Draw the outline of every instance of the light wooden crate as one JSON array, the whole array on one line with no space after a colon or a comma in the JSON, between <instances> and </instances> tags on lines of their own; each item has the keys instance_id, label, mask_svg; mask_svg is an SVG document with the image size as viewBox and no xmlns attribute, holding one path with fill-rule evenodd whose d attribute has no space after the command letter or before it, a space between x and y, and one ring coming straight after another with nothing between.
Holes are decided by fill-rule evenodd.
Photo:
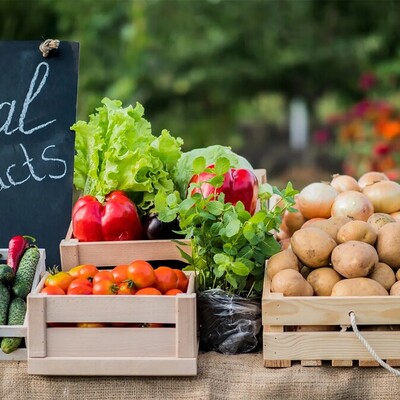
<instances>
[{"instance_id":1,"label":"light wooden crate","mask_svg":"<svg viewBox=\"0 0 400 400\"><path fill-rule=\"evenodd\" d=\"M10 326L4 325L0 325L0 338L5 337L24 337L26 342L28 326L28 316L26 315L23 325L16 325ZM46 266L45 262L46 256L44 249L39 249L40 253L40 257L34 278L32 288L32 292L37 287L40 281L46 270ZM9 354L5 354L0 349L0 360L4 361L23 361L27 359L27 351L26 347L22 347ZM0 260L6 260L8 253L8 249L0 249Z\"/></svg>"},{"instance_id":2,"label":"light wooden crate","mask_svg":"<svg viewBox=\"0 0 400 400\"><path fill-rule=\"evenodd\" d=\"M290 367L295 360L306 366L320 366L324 360L328 360L332 366L352 366L356 364L360 366L380 366L356 336L351 327L350 313L354 312L360 332L380 358L392 366L400 366L400 331L393 331L389 328L400 324L400 297L396 296L336 297L323 296L285 297L279 293L270 293L270 282L266 273L264 284L262 303L263 343L263 358L265 367ZM309 326L309 332L293 331L296 326ZM319 330L316 326L326 329L333 328L328 331ZM363 330L364 326L369 330Z\"/></svg>"},{"instance_id":3,"label":"light wooden crate","mask_svg":"<svg viewBox=\"0 0 400 400\"><path fill-rule=\"evenodd\" d=\"M144 376L193 376L197 374L197 363L198 351L195 276L194 272L188 272L189 280L187 293L174 296L153 296L122 295L114 296L90 295L86 296L78 295L52 296L38 293L44 283L45 276L36 291L28 296L28 373L36 375L91 375ZM130 324L131 326L112 326L93 328L82 328L74 326L77 322L116 324ZM163 324L163 327L132 327L136 324ZM153 246L152 260L159 252L158 246ZM119 260L123 263L131 262L131 257ZM163 254L159 257L164 259L167 255ZM127 257L133 256L131 251Z\"/></svg>"}]
</instances>

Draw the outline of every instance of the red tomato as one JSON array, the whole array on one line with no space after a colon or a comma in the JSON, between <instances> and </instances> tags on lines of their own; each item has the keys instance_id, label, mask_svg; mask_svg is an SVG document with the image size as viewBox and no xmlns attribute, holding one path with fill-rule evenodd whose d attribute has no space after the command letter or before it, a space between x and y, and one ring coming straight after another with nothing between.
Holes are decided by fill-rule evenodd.
<instances>
[{"instance_id":1,"label":"red tomato","mask_svg":"<svg viewBox=\"0 0 400 400\"><path fill-rule=\"evenodd\" d=\"M171 289L165 292L164 295L174 295L183 293L182 290L175 288L177 289Z\"/></svg>"},{"instance_id":2,"label":"red tomato","mask_svg":"<svg viewBox=\"0 0 400 400\"><path fill-rule=\"evenodd\" d=\"M160 292L164 294L168 290L177 288L178 278L176 274L173 270L172 268L165 266L160 266L154 271L156 276L156 279L154 283L154 287L158 289Z\"/></svg>"},{"instance_id":3,"label":"red tomato","mask_svg":"<svg viewBox=\"0 0 400 400\"><path fill-rule=\"evenodd\" d=\"M186 293L189 280L188 276L181 270L179 269L173 269L174 272L177 276L178 280L177 284L177 288L181 290L182 292Z\"/></svg>"},{"instance_id":4,"label":"red tomato","mask_svg":"<svg viewBox=\"0 0 400 400\"><path fill-rule=\"evenodd\" d=\"M96 295L113 295L117 294L118 289L118 285L117 285L112 281L104 279L99 281L93 285L93 294Z\"/></svg>"},{"instance_id":5,"label":"red tomato","mask_svg":"<svg viewBox=\"0 0 400 400\"><path fill-rule=\"evenodd\" d=\"M115 266L111 271L111 272L114 277L115 283L119 284L120 283L128 280L128 265L126 264L122 264Z\"/></svg>"},{"instance_id":6,"label":"red tomato","mask_svg":"<svg viewBox=\"0 0 400 400\"><path fill-rule=\"evenodd\" d=\"M119 295L131 295L135 294L136 290L134 287L132 287L130 282L122 282L118 284L118 288L117 293Z\"/></svg>"},{"instance_id":7,"label":"red tomato","mask_svg":"<svg viewBox=\"0 0 400 400\"><path fill-rule=\"evenodd\" d=\"M114 276L110 270L101 270L95 274L92 280L93 284L94 284L100 281L101 280L109 280L115 283Z\"/></svg>"},{"instance_id":8,"label":"red tomato","mask_svg":"<svg viewBox=\"0 0 400 400\"><path fill-rule=\"evenodd\" d=\"M88 286L91 288L93 287L93 283L88 279L84 278L75 278L70 284L68 288L69 289L71 289L77 286L84 285Z\"/></svg>"},{"instance_id":9,"label":"red tomato","mask_svg":"<svg viewBox=\"0 0 400 400\"><path fill-rule=\"evenodd\" d=\"M134 294L137 295L162 295L162 293L157 289L153 287L148 287L140 289Z\"/></svg>"},{"instance_id":10,"label":"red tomato","mask_svg":"<svg viewBox=\"0 0 400 400\"><path fill-rule=\"evenodd\" d=\"M55 274L51 274L46 278L45 282L45 286L56 286L62 289L64 292L67 291L69 285L74 278L67 272L63 271L59 271L61 272L56 272Z\"/></svg>"},{"instance_id":11,"label":"red tomato","mask_svg":"<svg viewBox=\"0 0 400 400\"><path fill-rule=\"evenodd\" d=\"M40 292L40 293L50 295L64 295L66 294L64 290L57 286L45 286Z\"/></svg>"},{"instance_id":12,"label":"red tomato","mask_svg":"<svg viewBox=\"0 0 400 400\"><path fill-rule=\"evenodd\" d=\"M92 287L85 284L79 284L68 288L67 293L69 295L91 295L93 291Z\"/></svg>"},{"instance_id":13,"label":"red tomato","mask_svg":"<svg viewBox=\"0 0 400 400\"><path fill-rule=\"evenodd\" d=\"M79 271L79 275L80 277L92 280L95 275L99 272L98 268L95 265L91 264L83 264L82 266L81 264Z\"/></svg>"},{"instance_id":14,"label":"red tomato","mask_svg":"<svg viewBox=\"0 0 400 400\"><path fill-rule=\"evenodd\" d=\"M136 260L131 262L128 266L128 272L127 270L128 277L134 284L138 288L143 288L151 286L154 284L156 278L154 270L151 264L145 261L141 260Z\"/></svg>"}]
</instances>

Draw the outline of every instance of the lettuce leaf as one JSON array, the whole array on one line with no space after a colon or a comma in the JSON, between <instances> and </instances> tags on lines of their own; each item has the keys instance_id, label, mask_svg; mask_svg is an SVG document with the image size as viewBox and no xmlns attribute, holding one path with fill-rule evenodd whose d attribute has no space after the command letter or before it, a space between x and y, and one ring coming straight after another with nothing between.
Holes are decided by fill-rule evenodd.
<instances>
[{"instance_id":1,"label":"lettuce leaf","mask_svg":"<svg viewBox=\"0 0 400 400\"><path fill-rule=\"evenodd\" d=\"M110 192L114 190L122 190L128 193L139 209L143 211L153 208L154 198L158 191L163 191L167 194L172 193L175 189L172 177L178 161L182 154L181 148L183 144L183 139L172 137L168 131L164 129L159 136L153 136L150 122L144 118L144 108L140 103L123 108L121 101L104 98L102 102L103 106L96 109L96 113L89 116L89 122L78 121L70 128L76 133L75 146L74 173L74 186L84 194L91 194L101 200Z\"/></svg>"}]
</instances>

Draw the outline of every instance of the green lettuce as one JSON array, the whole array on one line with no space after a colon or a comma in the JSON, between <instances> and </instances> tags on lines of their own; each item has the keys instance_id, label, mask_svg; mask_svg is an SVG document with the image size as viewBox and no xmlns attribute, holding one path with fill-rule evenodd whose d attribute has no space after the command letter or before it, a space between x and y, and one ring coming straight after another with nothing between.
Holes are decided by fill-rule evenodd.
<instances>
[{"instance_id":1,"label":"green lettuce","mask_svg":"<svg viewBox=\"0 0 400 400\"><path fill-rule=\"evenodd\" d=\"M74 187L83 194L91 194L102 200L110 192L114 190L122 190L128 193L139 209L143 211L151 209L154 203L154 197L160 190L168 194L175 190L173 175L176 165L182 154L181 148L183 144L183 139L172 137L168 131L164 129L159 136L153 136L150 122L144 118L144 108L140 103L123 108L121 101L104 98L102 102L103 106L96 109L96 113L89 116L89 122L78 121L70 128L76 133L75 144L74 175Z\"/></svg>"}]
</instances>

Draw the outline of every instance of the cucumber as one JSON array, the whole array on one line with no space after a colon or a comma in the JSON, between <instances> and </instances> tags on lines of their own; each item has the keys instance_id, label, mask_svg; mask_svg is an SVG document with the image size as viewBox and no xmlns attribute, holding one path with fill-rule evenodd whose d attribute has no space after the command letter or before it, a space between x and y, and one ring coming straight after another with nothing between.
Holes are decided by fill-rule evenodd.
<instances>
[{"instance_id":1,"label":"cucumber","mask_svg":"<svg viewBox=\"0 0 400 400\"><path fill-rule=\"evenodd\" d=\"M27 296L31 291L36 270L39 261L40 255L39 248L33 246L26 249L20 261L15 277L14 283L12 287L12 292L13 296L18 297L25 300Z\"/></svg>"},{"instance_id":2,"label":"cucumber","mask_svg":"<svg viewBox=\"0 0 400 400\"><path fill-rule=\"evenodd\" d=\"M10 301L10 293L7 287L2 283L0 283L0 325L5 325L7 324L7 320L8 312Z\"/></svg>"},{"instance_id":3,"label":"cucumber","mask_svg":"<svg viewBox=\"0 0 400 400\"><path fill-rule=\"evenodd\" d=\"M22 299L17 297L12 299L8 310L8 314L7 325L23 325L27 309L26 302ZM23 337L4 337L1 341L1 349L6 355L16 350L22 344Z\"/></svg>"},{"instance_id":4,"label":"cucumber","mask_svg":"<svg viewBox=\"0 0 400 400\"><path fill-rule=\"evenodd\" d=\"M0 283L2 283L8 286L10 286L13 282L15 275L15 273L13 269L9 266L5 264L0 264Z\"/></svg>"}]
</instances>

